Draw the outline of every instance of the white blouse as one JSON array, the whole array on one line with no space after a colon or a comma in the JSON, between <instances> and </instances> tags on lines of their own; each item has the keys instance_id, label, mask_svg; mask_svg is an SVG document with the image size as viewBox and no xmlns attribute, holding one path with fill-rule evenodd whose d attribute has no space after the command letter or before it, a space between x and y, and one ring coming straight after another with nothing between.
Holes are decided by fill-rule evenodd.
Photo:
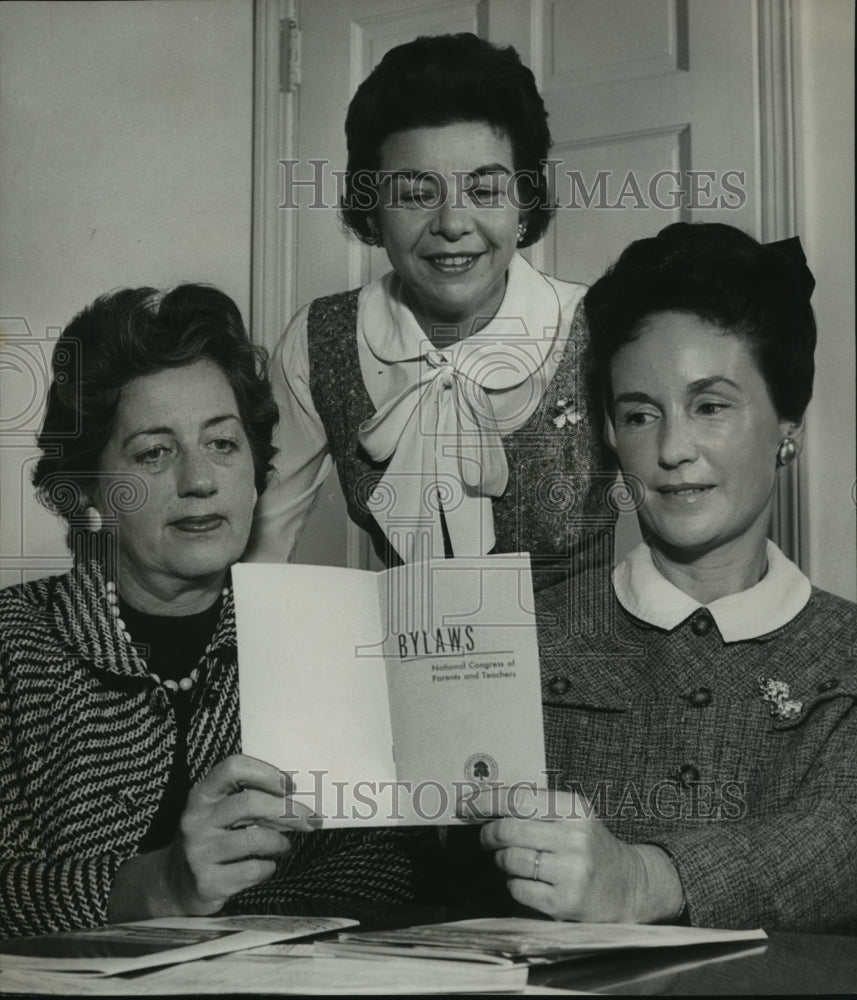
<instances>
[{"instance_id":1,"label":"white blouse","mask_svg":"<svg viewBox=\"0 0 857 1000\"><path fill-rule=\"evenodd\" d=\"M495 316L483 329L440 350L430 342L409 308L402 282L392 271L359 292L356 333L360 373L376 413L359 430L362 445L375 460L390 460L381 484L395 491L397 521L406 509L410 524L422 525L431 536L434 556L443 554L438 507L432 501L434 484L442 481L446 487L443 509L454 554L479 556L495 545L490 497L504 493L508 474L501 438L520 428L537 408L563 354L572 319L586 289L583 285L561 281L538 272L522 257L516 254L509 267L505 295ZM333 465L324 428L311 397L306 306L297 313L274 351L270 374L281 417L273 442L280 449L274 460L275 474L258 504L247 560L284 561L290 556L317 493ZM412 561L415 551L399 552L404 561ZM390 538L382 512L375 516ZM408 533L409 539L419 539L420 531Z\"/></svg>"}]
</instances>

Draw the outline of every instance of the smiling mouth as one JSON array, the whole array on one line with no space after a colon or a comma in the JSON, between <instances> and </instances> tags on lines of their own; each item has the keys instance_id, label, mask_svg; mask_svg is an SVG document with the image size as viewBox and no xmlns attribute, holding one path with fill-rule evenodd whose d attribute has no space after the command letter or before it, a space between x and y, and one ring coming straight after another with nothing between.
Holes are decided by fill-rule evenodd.
<instances>
[{"instance_id":1,"label":"smiling mouth","mask_svg":"<svg viewBox=\"0 0 857 1000\"><path fill-rule=\"evenodd\" d=\"M472 268L482 255L478 253L470 253L466 254L456 254L436 255L428 256L424 258L433 268L443 273L462 273L467 271Z\"/></svg>"},{"instance_id":2,"label":"smiling mouth","mask_svg":"<svg viewBox=\"0 0 857 1000\"><path fill-rule=\"evenodd\" d=\"M691 504L696 502L709 493L715 487L708 485L685 485L683 486L667 486L658 488L657 492L666 499L674 502Z\"/></svg>"},{"instance_id":3,"label":"smiling mouth","mask_svg":"<svg viewBox=\"0 0 857 1000\"><path fill-rule=\"evenodd\" d=\"M171 522L171 526L177 530L193 534L197 534L204 533L216 530L225 521L222 516L214 514L194 517L187 517Z\"/></svg>"}]
</instances>

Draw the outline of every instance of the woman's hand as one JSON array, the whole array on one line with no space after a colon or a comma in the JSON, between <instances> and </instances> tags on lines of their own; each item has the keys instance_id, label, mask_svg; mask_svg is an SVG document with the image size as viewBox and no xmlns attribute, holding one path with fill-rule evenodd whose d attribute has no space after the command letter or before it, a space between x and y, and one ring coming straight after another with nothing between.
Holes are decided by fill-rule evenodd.
<instances>
[{"instance_id":1,"label":"woman's hand","mask_svg":"<svg viewBox=\"0 0 857 1000\"><path fill-rule=\"evenodd\" d=\"M174 841L169 847L130 859L119 870L111 891L108 914L109 922L167 915L207 915L218 912L232 895L270 878L276 867L276 859L291 850L286 830L316 830L322 823L304 806L288 798L284 775L271 765L251 757L234 755L217 764L190 792Z\"/></svg>"},{"instance_id":2,"label":"woman's hand","mask_svg":"<svg viewBox=\"0 0 857 1000\"><path fill-rule=\"evenodd\" d=\"M487 823L480 834L483 847L494 852L495 863L507 874L509 891L515 900L558 919L572 919L584 921L644 923L677 918L683 906L683 893L679 876L665 852L653 845L629 845L615 838L594 815L590 804L581 793L519 789L489 789L463 804L464 814L478 819L493 815L503 817Z\"/></svg>"}]
</instances>

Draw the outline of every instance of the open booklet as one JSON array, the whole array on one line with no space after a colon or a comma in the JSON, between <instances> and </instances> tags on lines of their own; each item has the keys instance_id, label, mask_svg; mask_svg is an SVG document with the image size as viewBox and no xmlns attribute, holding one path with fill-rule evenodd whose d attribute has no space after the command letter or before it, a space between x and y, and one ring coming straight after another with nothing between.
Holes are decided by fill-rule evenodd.
<instances>
[{"instance_id":1,"label":"open booklet","mask_svg":"<svg viewBox=\"0 0 857 1000\"><path fill-rule=\"evenodd\" d=\"M487 786L544 785L545 767L538 652L529 557L523 554L412 563L380 573L306 565L240 564L233 568L237 624L243 750L289 773L298 798L323 818L325 827L457 823L460 801Z\"/></svg>"},{"instance_id":2,"label":"open booklet","mask_svg":"<svg viewBox=\"0 0 857 1000\"><path fill-rule=\"evenodd\" d=\"M346 956L453 959L502 965L524 962L530 964L553 962L595 953L625 949L673 948L717 944L764 942L767 936L763 930L735 930L659 925L558 922L541 919L510 917L472 919L445 923L420 925L383 931L341 932L337 940L318 942L313 946L318 953Z\"/></svg>"},{"instance_id":3,"label":"open booklet","mask_svg":"<svg viewBox=\"0 0 857 1000\"><path fill-rule=\"evenodd\" d=\"M0 972L6 977L11 971L32 969L41 972L113 975L195 960L298 938L312 936L355 926L358 921L348 918L250 915L228 917L165 917L0 941Z\"/></svg>"}]
</instances>

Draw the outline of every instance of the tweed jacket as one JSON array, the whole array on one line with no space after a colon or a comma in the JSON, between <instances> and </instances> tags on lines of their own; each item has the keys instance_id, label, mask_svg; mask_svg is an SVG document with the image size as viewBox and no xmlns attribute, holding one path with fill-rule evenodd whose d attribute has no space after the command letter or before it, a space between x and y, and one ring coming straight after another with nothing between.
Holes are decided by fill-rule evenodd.
<instances>
[{"instance_id":1,"label":"tweed jacket","mask_svg":"<svg viewBox=\"0 0 857 1000\"><path fill-rule=\"evenodd\" d=\"M105 921L111 884L121 863L134 855L160 801L169 774L176 735L174 714L163 688L149 674L137 648L126 642L108 611L103 576L97 563L78 563L69 574L0 591L0 938L97 925ZM228 909L268 911L283 903L307 897L337 900L398 901L412 898L417 837L408 831L330 832L291 835L293 849L270 881L232 898ZM234 606L229 592L211 643L201 661L188 738L188 761L192 783L201 779L217 762L240 750Z\"/></svg>"},{"instance_id":2,"label":"tweed jacket","mask_svg":"<svg viewBox=\"0 0 857 1000\"><path fill-rule=\"evenodd\" d=\"M608 571L597 571L538 593L546 754L552 786L582 791L611 832L627 842L657 844L669 854L683 882L690 922L707 926L854 932L857 921L857 606L814 588L805 607L789 623L755 639L725 642L711 614L702 607L672 629L658 628L632 616L617 599ZM789 705L771 706L759 687L764 678L787 684Z\"/></svg>"}]
</instances>

